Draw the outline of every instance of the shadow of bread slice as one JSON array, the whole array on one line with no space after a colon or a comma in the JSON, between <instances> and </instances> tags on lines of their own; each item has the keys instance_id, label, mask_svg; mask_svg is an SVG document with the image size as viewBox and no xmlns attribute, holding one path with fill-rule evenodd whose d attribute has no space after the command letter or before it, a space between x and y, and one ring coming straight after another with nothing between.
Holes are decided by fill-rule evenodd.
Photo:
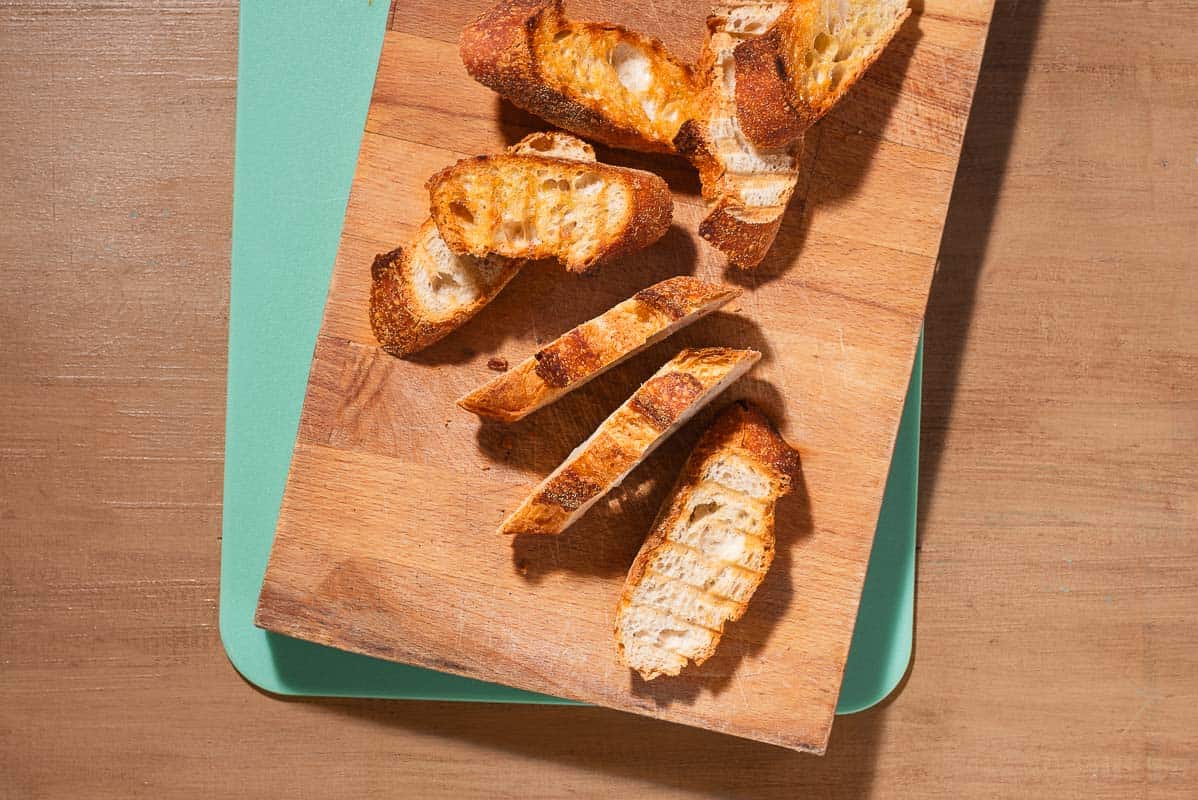
<instances>
[{"instance_id":1,"label":"shadow of bread slice","mask_svg":"<svg viewBox=\"0 0 1198 800\"><path fill-rule=\"evenodd\" d=\"M555 258L572 271L585 272L600 262L633 253L657 241L668 229L672 215L672 200L667 184L658 176L643 171L540 154L506 153L464 159L434 175L429 181L430 212L443 239L453 252L479 257L493 254L511 258L532 259Z\"/></svg>"},{"instance_id":2,"label":"shadow of bread slice","mask_svg":"<svg viewBox=\"0 0 1198 800\"><path fill-rule=\"evenodd\" d=\"M508 534L559 534L580 517L601 497L621 482L628 473L701 408L749 369L762 355L756 351L715 347L683 350L661 368L618 408L543 481L500 526L499 533Z\"/></svg>"},{"instance_id":3,"label":"shadow of bread slice","mask_svg":"<svg viewBox=\"0 0 1198 800\"><path fill-rule=\"evenodd\" d=\"M768 35L739 45L734 53L739 77L736 96L742 128L754 143L762 147L783 147L796 140L838 102L877 59L910 14L906 0L791 0Z\"/></svg>"},{"instance_id":4,"label":"shadow of bread slice","mask_svg":"<svg viewBox=\"0 0 1198 800\"><path fill-rule=\"evenodd\" d=\"M692 68L672 56L658 40L630 31L615 24L567 20L561 0L504 0L486 11L463 30L459 44L461 58L471 76L521 108L567 130L611 146L650 152L673 152L673 140L679 126L690 116L689 105L694 95Z\"/></svg>"},{"instance_id":5,"label":"shadow of bread slice","mask_svg":"<svg viewBox=\"0 0 1198 800\"><path fill-rule=\"evenodd\" d=\"M434 343L469 320L497 295L526 262L494 255L476 257L451 253L431 219L422 224L409 245L376 256L372 265L369 317L373 333L385 351L399 357L410 355ZM514 154L529 154L590 162L595 160L593 148L575 137L559 133L533 133L507 149Z\"/></svg>"},{"instance_id":6,"label":"shadow of bread slice","mask_svg":"<svg viewBox=\"0 0 1198 800\"><path fill-rule=\"evenodd\" d=\"M724 305L742 292L737 288L707 282L688 276L676 276L644 289L597 317L576 327L539 350L534 355L460 399L457 405L482 417L508 422L516 421L560 398L635 354Z\"/></svg>"},{"instance_id":7,"label":"shadow of bread slice","mask_svg":"<svg viewBox=\"0 0 1198 800\"><path fill-rule=\"evenodd\" d=\"M739 74L733 55L739 45L762 36L775 22L786 3L749 0L717 6L707 21L708 32L697 69L704 87L695 106L697 116L682 125L675 144L698 170L709 213L699 226L699 234L726 255L732 265L746 270L759 264L773 244L798 178L802 138L779 148L758 148L747 138L740 125L736 101Z\"/></svg>"},{"instance_id":8,"label":"shadow of bread slice","mask_svg":"<svg viewBox=\"0 0 1198 800\"><path fill-rule=\"evenodd\" d=\"M780 436L766 416L748 403L734 403L718 416L694 448L629 572L616 610L615 631L618 659L648 680L661 675L677 675L689 661L700 665L715 652L727 622L739 619L772 563L774 552L774 514L777 501L789 491L799 472L799 456Z\"/></svg>"}]
</instances>

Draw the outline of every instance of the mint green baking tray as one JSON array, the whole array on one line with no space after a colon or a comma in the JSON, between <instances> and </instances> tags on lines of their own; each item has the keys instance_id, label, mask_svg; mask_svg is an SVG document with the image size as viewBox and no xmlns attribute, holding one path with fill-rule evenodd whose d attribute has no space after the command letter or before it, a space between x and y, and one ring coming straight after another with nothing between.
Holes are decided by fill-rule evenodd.
<instances>
[{"instance_id":1,"label":"mint green baking tray","mask_svg":"<svg viewBox=\"0 0 1198 800\"><path fill-rule=\"evenodd\" d=\"M241 3L240 22L223 527L220 592L220 633L231 663L251 683L277 694L500 702L565 703L571 702L497 685L379 660L265 632L252 626L252 617L265 570L301 410L309 366L336 251L388 13L387 0L329 4L313 1L284 3ZM914 596L915 523L922 344L908 393L837 711L848 714L874 705L893 690L906 670L911 652Z\"/></svg>"}]
</instances>

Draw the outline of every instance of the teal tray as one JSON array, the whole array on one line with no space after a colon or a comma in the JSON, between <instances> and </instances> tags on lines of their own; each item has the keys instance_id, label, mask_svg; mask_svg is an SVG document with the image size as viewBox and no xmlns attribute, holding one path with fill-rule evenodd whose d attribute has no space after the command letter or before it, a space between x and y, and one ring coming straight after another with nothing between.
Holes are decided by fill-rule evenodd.
<instances>
[{"instance_id":1,"label":"teal tray","mask_svg":"<svg viewBox=\"0 0 1198 800\"><path fill-rule=\"evenodd\" d=\"M388 2L330 4L313 2L241 4L240 23L223 528L220 593L220 633L231 663L249 682L278 694L506 702L569 703L507 687L378 660L264 632L253 626L252 619L272 540L301 409L309 367L338 242L387 17ZM916 501L921 361L919 354L911 380L837 712L859 712L885 697L898 683L908 666L912 640Z\"/></svg>"}]
</instances>

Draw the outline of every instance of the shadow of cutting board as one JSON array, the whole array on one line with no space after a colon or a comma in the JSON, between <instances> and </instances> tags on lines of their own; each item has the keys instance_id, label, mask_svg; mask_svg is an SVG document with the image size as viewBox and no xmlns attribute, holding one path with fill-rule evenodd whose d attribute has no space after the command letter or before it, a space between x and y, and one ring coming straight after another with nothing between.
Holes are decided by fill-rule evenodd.
<instances>
[{"instance_id":1,"label":"shadow of cutting board","mask_svg":"<svg viewBox=\"0 0 1198 800\"><path fill-rule=\"evenodd\" d=\"M456 34L479 4L414 2L392 11L276 534L255 622L269 630L366 654L822 753L827 743L991 8L985 2L927 2L850 97L809 135L803 176L773 253L755 274L733 274L694 232L704 212L695 180L682 162L601 150L600 159L655 169L675 188L675 226L659 244L592 277L570 276L550 266L528 267L476 320L411 361L396 360L378 350L365 317L371 256L406 240L427 213L426 176L462 156L495 150L542 125L469 80L456 57ZM778 557L744 619L729 626L716 657L678 677L646 683L615 664L611 617L623 577L665 493L704 424L726 400L747 397L767 409L803 456L803 481L778 509ZM565 535L507 542L492 531L509 510L643 380L682 346L752 346L765 354L759 367L665 445ZM567 398L513 426L483 424L454 406L452 400L490 377L488 359L520 360L542 343L657 280L683 273L738 282L747 289L735 312L718 314L659 344ZM657 35L687 58L699 48L703 13L680 1L636 11L611 2L577 2L568 7L579 18L613 19Z\"/></svg>"}]
</instances>

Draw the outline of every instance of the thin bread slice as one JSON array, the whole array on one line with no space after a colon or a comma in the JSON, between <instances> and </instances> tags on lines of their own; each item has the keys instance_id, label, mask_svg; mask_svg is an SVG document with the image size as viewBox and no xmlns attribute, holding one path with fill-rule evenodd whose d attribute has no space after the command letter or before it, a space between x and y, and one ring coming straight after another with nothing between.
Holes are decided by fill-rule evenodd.
<instances>
[{"instance_id":1,"label":"thin bread slice","mask_svg":"<svg viewBox=\"0 0 1198 800\"><path fill-rule=\"evenodd\" d=\"M429 346L463 324L489 303L515 275L526 262L494 255L479 258L451 253L431 219L424 222L409 245L376 256L372 265L369 317L373 332L384 350L398 357L404 357ZM569 135L551 132L531 134L509 148L510 153L546 155L586 162L594 162L594 152L591 146Z\"/></svg>"},{"instance_id":2,"label":"thin bread slice","mask_svg":"<svg viewBox=\"0 0 1198 800\"><path fill-rule=\"evenodd\" d=\"M752 141L762 147L783 147L797 139L836 104L877 59L911 13L906 0L791 0L768 35L738 46L735 53L737 71L741 78L735 91L742 128Z\"/></svg>"},{"instance_id":3,"label":"thin bread slice","mask_svg":"<svg viewBox=\"0 0 1198 800\"><path fill-rule=\"evenodd\" d=\"M799 458L762 412L742 401L722 411L694 448L629 572L616 610L615 631L618 659L649 680L661 675L677 675L690 660L700 665L715 652L726 623L740 618L772 562L774 551L774 512L777 501L788 493L799 472Z\"/></svg>"},{"instance_id":4,"label":"thin bread slice","mask_svg":"<svg viewBox=\"0 0 1198 800\"><path fill-rule=\"evenodd\" d=\"M716 348L685 349L667 363L615 411L546 478L500 526L499 532L505 534L558 534L579 518L601 497L620 483L632 469L694 414L759 360L759 351Z\"/></svg>"},{"instance_id":5,"label":"thin bread slice","mask_svg":"<svg viewBox=\"0 0 1198 800\"><path fill-rule=\"evenodd\" d=\"M699 227L699 234L726 255L731 265L745 270L759 265L772 245L798 178L802 138L779 148L758 148L742 132L735 98L740 75L733 56L738 46L761 36L772 26L787 3L750 0L717 6L707 21L708 33L698 67L704 83L695 119L688 120L680 129L675 145L699 170L703 193L710 211Z\"/></svg>"},{"instance_id":6,"label":"thin bread slice","mask_svg":"<svg viewBox=\"0 0 1198 800\"><path fill-rule=\"evenodd\" d=\"M597 317L578 326L539 350L532 356L459 400L459 406L482 417L509 422L516 421L553 402L628 358L703 316L719 308L741 293L738 288L706 282L689 276L676 276L644 289Z\"/></svg>"},{"instance_id":7,"label":"thin bread slice","mask_svg":"<svg viewBox=\"0 0 1198 800\"><path fill-rule=\"evenodd\" d=\"M470 75L519 107L569 131L615 147L651 152L673 152L673 140L680 124L691 116L689 106L695 93L692 69L669 53L659 41L612 24L569 20L564 14L562 0L502 0L462 30L459 53Z\"/></svg>"},{"instance_id":8,"label":"thin bread slice","mask_svg":"<svg viewBox=\"0 0 1198 800\"><path fill-rule=\"evenodd\" d=\"M464 159L434 175L428 182L431 214L440 233L453 252L481 257L490 254L526 259L556 258L572 271L585 272L601 261L626 255L650 245L667 232L672 216L672 200L666 182L652 173L602 164L539 155L507 153Z\"/></svg>"}]
</instances>

